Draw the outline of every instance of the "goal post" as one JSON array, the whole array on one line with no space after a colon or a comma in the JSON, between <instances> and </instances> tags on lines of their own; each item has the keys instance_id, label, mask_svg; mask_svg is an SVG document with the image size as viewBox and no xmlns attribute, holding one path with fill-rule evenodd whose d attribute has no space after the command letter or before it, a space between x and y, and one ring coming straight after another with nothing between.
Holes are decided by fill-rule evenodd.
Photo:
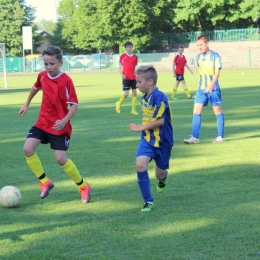
<instances>
[{"instance_id":1,"label":"goal post","mask_svg":"<svg viewBox=\"0 0 260 260\"><path fill-rule=\"evenodd\" d=\"M5 43L0 43L0 72L3 72L4 82L4 87L6 88L8 87L7 80L7 71L6 62L6 58Z\"/></svg>"}]
</instances>

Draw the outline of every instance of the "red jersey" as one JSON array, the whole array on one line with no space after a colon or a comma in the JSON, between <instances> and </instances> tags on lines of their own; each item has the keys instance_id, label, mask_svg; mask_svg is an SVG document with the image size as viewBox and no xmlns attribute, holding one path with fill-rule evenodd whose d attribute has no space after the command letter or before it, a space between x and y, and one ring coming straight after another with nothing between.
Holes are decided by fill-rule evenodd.
<instances>
[{"instance_id":1,"label":"red jersey","mask_svg":"<svg viewBox=\"0 0 260 260\"><path fill-rule=\"evenodd\" d=\"M187 62L187 61L184 55L181 55L177 54L174 59L173 62L176 66L175 71L176 74L184 74L184 68Z\"/></svg>"},{"instance_id":2,"label":"red jersey","mask_svg":"<svg viewBox=\"0 0 260 260\"><path fill-rule=\"evenodd\" d=\"M34 85L35 89L43 91L42 100L39 116L35 124L35 126L51 134L59 136L66 136L70 137L72 132L72 127L69 121L61 131L57 131L53 129L55 122L62 119L69 113L68 104L73 104L78 105L78 101L74 85L71 78L66 74L62 73L55 77L51 77L46 71L43 71L38 74L37 80Z\"/></svg>"},{"instance_id":3,"label":"red jersey","mask_svg":"<svg viewBox=\"0 0 260 260\"><path fill-rule=\"evenodd\" d=\"M134 80L136 79L135 72L135 68L137 64L138 60L138 58L135 54L129 55L126 52L124 55L123 53L120 57L119 63L122 65L123 69L123 73L126 77L127 80Z\"/></svg>"}]
</instances>

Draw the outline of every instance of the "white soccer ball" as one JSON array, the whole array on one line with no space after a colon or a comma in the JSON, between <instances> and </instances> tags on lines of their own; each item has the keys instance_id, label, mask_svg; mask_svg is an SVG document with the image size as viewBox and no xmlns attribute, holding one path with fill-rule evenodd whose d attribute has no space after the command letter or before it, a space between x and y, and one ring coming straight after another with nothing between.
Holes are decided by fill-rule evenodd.
<instances>
[{"instance_id":1,"label":"white soccer ball","mask_svg":"<svg viewBox=\"0 0 260 260\"><path fill-rule=\"evenodd\" d=\"M10 208L18 206L20 202L21 198L21 193L18 188L17 188L14 186L4 186L0 191L0 203L3 207L8 208Z\"/></svg>"}]
</instances>

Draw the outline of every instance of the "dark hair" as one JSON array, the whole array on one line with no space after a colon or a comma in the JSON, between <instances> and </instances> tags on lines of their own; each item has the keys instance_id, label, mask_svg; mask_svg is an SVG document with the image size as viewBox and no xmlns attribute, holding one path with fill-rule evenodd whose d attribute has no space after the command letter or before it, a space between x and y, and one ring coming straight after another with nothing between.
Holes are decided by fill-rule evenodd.
<instances>
[{"instance_id":1,"label":"dark hair","mask_svg":"<svg viewBox=\"0 0 260 260\"><path fill-rule=\"evenodd\" d=\"M196 37L196 41L203 40L206 42L210 41L209 40L208 36L205 34L201 34Z\"/></svg>"},{"instance_id":2,"label":"dark hair","mask_svg":"<svg viewBox=\"0 0 260 260\"><path fill-rule=\"evenodd\" d=\"M256 25L260 28L260 16L256 21Z\"/></svg>"},{"instance_id":3,"label":"dark hair","mask_svg":"<svg viewBox=\"0 0 260 260\"><path fill-rule=\"evenodd\" d=\"M62 52L59 47L54 46L51 46L47 47L47 48L43 50L42 55L42 56L47 55L51 56L55 56L55 57L58 61L62 61L62 56L63 58Z\"/></svg>"},{"instance_id":4,"label":"dark hair","mask_svg":"<svg viewBox=\"0 0 260 260\"><path fill-rule=\"evenodd\" d=\"M184 49L184 47L182 46L177 47L180 49Z\"/></svg>"},{"instance_id":5,"label":"dark hair","mask_svg":"<svg viewBox=\"0 0 260 260\"><path fill-rule=\"evenodd\" d=\"M143 75L143 77L144 77L146 81L152 79L155 86L157 84L157 80L158 76L156 70L153 65L147 65L145 66L141 66L137 68L135 72L137 76L138 75Z\"/></svg>"},{"instance_id":6,"label":"dark hair","mask_svg":"<svg viewBox=\"0 0 260 260\"><path fill-rule=\"evenodd\" d=\"M125 46L125 48L128 46L133 46L133 43L129 41L127 41L124 46Z\"/></svg>"}]
</instances>

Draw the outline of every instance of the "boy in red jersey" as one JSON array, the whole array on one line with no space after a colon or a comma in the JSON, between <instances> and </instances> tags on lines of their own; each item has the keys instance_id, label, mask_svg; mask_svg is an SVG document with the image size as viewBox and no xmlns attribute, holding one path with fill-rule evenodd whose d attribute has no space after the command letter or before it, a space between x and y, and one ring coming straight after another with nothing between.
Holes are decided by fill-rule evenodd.
<instances>
[{"instance_id":1,"label":"boy in red jersey","mask_svg":"<svg viewBox=\"0 0 260 260\"><path fill-rule=\"evenodd\" d=\"M184 91L189 99L194 99L194 96L191 95L186 85L186 83L184 77L184 71L185 67L193 74L192 70L190 68L187 63L187 61L184 55L183 56L184 49L181 45L178 49L178 53L175 57L173 61L173 74L175 78L176 76L176 81L175 85L173 89L172 98L174 99L176 95L178 87L181 81Z\"/></svg>"},{"instance_id":2,"label":"boy in red jersey","mask_svg":"<svg viewBox=\"0 0 260 260\"><path fill-rule=\"evenodd\" d=\"M139 115L138 114L136 110L137 96L136 85L135 68L137 64L138 60L137 56L133 53L132 52L133 45L132 42L126 42L125 45L126 53L125 53L120 56L119 63L119 67L118 69L123 81L123 89L124 93L116 104L116 112L120 114L120 108L125 99L128 97L130 88L132 89L132 107L131 114L135 115Z\"/></svg>"},{"instance_id":3,"label":"boy in red jersey","mask_svg":"<svg viewBox=\"0 0 260 260\"><path fill-rule=\"evenodd\" d=\"M54 186L53 182L46 176L39 158L36 153L36 149L40 143L45 144L50 143L50 147L54 150L56 160L61 167L78 186L81 197L83 203L88 203L91 199L91 189L90 184L84 181L75 165L66 155L66 151L69 147L69 142L72 131L70 120L76 112L78 108L78 101L73 82L68 75L59 70L63 63L61 50L57 47L53 46L49 46L42 53L44 64L46 71L40 72L35 83L30 92L26 102L20 109L19 113L22 117L27 111L31 101L40 89L43 91L42 100L39 116L35 124L29 131L23 149L27 163L29 167L40 181L40 197L43 199L50 194L48 193ZM70 105L70 109L68 109L68 105Z\"/></svg>"}]
</instances>

